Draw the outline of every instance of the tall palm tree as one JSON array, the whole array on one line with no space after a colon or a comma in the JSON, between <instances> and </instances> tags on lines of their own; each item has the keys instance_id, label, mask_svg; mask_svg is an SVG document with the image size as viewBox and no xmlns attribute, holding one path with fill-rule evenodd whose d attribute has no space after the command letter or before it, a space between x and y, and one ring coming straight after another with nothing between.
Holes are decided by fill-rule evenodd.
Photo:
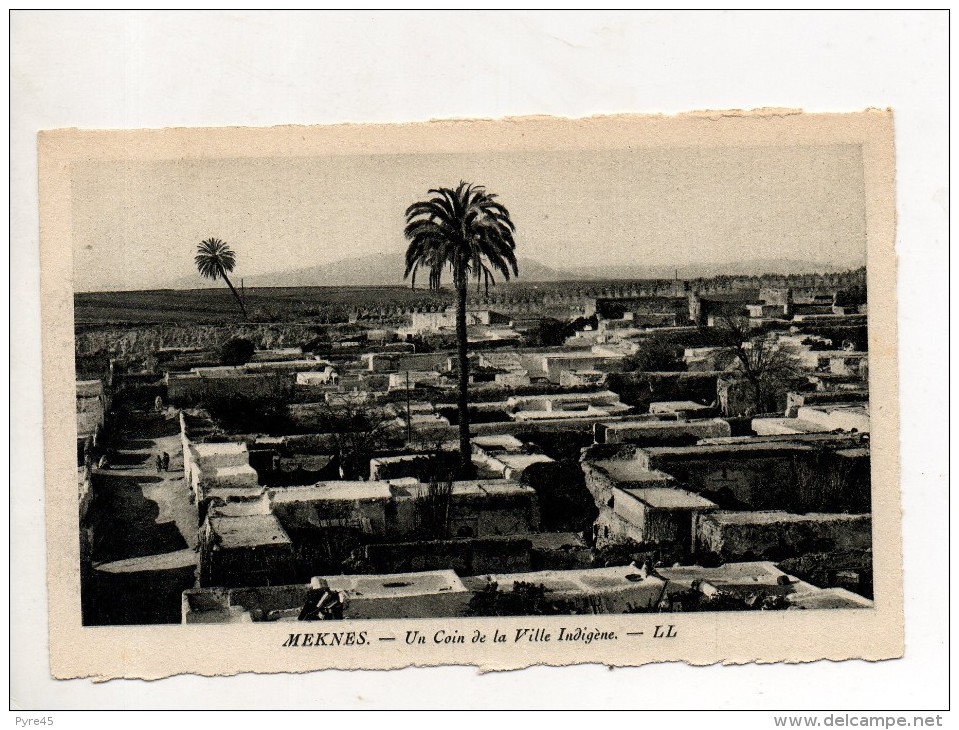
<instances>
[{"instance_id":1,"label":"tall palm tree","mask_svg":"<svg viewBox=\"0 0 959 730\"><path fill-rule=\"evenodd\" d=\"M226 243L217 238L209 238L198 244L195 262L198 271L202 277L215 281L222 278L227 285L236 300L244 319L247 319L247 314L243 300L231 282L227 274L233 271L236 261L235 253Z\"/></svg>"},{"instance_id":2,"label":"tall palm tree","mask_svg":"<svg viewBox=\"0 0 959 730\"><path fill-rule=\"evenodd\" d=\"M405 237L409 240L404 278L411 277L413 287L418 269L428 270L430 289L439 289L443 272L449 268L456 292L456 326L459 386L458 398L459 448L463 471L471 472L471 452L468 405L468 372L466 312L468 283L472 279L489 287L498 273L506 280L518 273L513 234L515 227L506 208L495 200L497 196L486 192L485 187L461 182L457 188L429 189L430 198L413 204L406 211Z\"/></svg>"}]
</instances>

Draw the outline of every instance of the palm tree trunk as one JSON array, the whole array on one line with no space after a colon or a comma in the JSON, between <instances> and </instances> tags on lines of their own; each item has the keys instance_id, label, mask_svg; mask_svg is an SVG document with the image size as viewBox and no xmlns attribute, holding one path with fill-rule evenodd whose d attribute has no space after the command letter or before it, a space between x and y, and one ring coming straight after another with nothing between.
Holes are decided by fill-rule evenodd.
<instances>
[{"instance_id":1,"label":"palm tree trunk","mask_svg":"<svg viewBox=\"0 0 959 730\"><path fill-rule=\"evenodd\" d=\"M456 317L456 329L458 353L458 368L459 388L457 405L458 409L459 446L461 467L464 477L468 477L472 470L469 418L468 387L469 383L466 316L467 294L467 278L464 272L459 272L456 283L457 294Z\"/></svg>"},{"instance_id":2,"label":"palm tree trunk","mask_svg":"<svg viewBox=\"0 0 959 730\"><path fill-rule=\"evenodd\" d=\"M244 320L248 319L247 313L242 299L227 276L225 272L221 272L222 277L232 293L240 308Z\"/></svg>"}]
</instances>

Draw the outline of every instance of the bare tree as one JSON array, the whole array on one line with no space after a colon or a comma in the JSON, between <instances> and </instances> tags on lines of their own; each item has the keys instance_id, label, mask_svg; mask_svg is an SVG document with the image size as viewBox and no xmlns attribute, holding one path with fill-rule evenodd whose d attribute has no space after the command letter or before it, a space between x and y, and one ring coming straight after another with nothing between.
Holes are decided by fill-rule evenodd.
<instances>
[{"instance_id":1,"label":"bare tree","mask_svg":"<svg viewBox=\"0 0 959 730\"><path fill-rule=\"evenodd\" d=\"M334 438L342 476L346 479L366 479L369 474L369 462L376 452L387 444L395 418L390 411L351 394L344 394L324 403L323 413L326 429Z\"/></svg>"},{"instance_id":2,"label":"bare tree","mask_svg":"<svg viewBox=\"0 0 959 730\"><path fill-rule=\"evenodd\" d=\"M799 362L792 353L770 334L752 335L748 318L726 315L721 318L715 329L722 344L730 348L736 357L736 372L750 387L755 412L767 412L777 410L776 396L788 387L801 373Z\"/></svg>"}]
</instances>

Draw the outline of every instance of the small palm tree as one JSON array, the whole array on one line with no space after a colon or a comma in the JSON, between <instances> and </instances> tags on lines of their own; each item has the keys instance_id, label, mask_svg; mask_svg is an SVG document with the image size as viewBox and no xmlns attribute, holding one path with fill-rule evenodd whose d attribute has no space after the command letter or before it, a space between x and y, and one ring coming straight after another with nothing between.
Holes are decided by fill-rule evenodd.
<instances>
[{"instance_id":1,"label":"small palm tree","mask_svg":"<svg viewBox=\"0 0 959 730\"><path fill-rule=\"evenodd\" d=\"M406 211L405 237L409 240L404 278L410 277L413 287L418 269L428 270L430 289L439 289L443 272L449 268L456 292L456 323L459 387L458 400L459 446L463 472L471 471L471 452L468 405L468 369L466 312L468 283L472 279L489 287L497 273L507 280L518 273L513 234L515 227L506 208L495 200L497 196L486 192L484 187L461 182L457 188L429 189L430 198L413 204Z\"/></svg>"},{"instance_id":2,"label":"small palm tree","mask_svg":"<svg viewBox=\"0 0 959 730\"><path fill-rule=\"evenodd\" d=\"M235 253L226 243L217 238L209 238L198 244L195 262L198 271L202 277L215 281L222 278L227 285L236 300L244 319L247 319L247 314L243 300L231 282L227 274L233 271L236 261Z\"/></svg>"}]
</instances>

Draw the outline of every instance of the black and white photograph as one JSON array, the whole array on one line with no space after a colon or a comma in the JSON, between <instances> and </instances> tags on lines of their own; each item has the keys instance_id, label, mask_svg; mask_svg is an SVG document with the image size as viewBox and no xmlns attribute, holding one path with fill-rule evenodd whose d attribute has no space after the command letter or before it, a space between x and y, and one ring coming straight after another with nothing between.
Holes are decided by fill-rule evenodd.
<instances>
[{"instance_id":1,"label":"black and white photograph","mask_svg":"<svg viewBox=\"0 0 959 730\"><path fill-rule=\"evenodd\" d=\"M78 164L73 175L77 458L84 624L300 622L348 619L872 608L873 602L866 203L861 149L853 144L823 146L624 149L472 154L363 155Z\"/></svg>"},{"instance_id":2,"label":"black and white photograph","mask_svg":"<svg viewBox=\"0 0 959 730\"><path fill-rule=\"evenodd\" d=\"M12 255L11 301L28 307L13 320L11 531L11 702L19 707L240 709L614 707L799 710L839 728L843 704L933 707L947 602L948 469L938 460L949 434L932 402L946 402L940 325L948 309L931 260L946 249L948 187L933 188L932 153L909 147L917 124L938 135L934 115L918 116L891 67L913 40L896 45L891 20L899 17L903 39L936 38L936 13L400 11L18 11L13 14ZM888 685L924 662L930 676L895 699ZM63 75L48 66L61 48Z\"/></svg>"}]
</instances>

